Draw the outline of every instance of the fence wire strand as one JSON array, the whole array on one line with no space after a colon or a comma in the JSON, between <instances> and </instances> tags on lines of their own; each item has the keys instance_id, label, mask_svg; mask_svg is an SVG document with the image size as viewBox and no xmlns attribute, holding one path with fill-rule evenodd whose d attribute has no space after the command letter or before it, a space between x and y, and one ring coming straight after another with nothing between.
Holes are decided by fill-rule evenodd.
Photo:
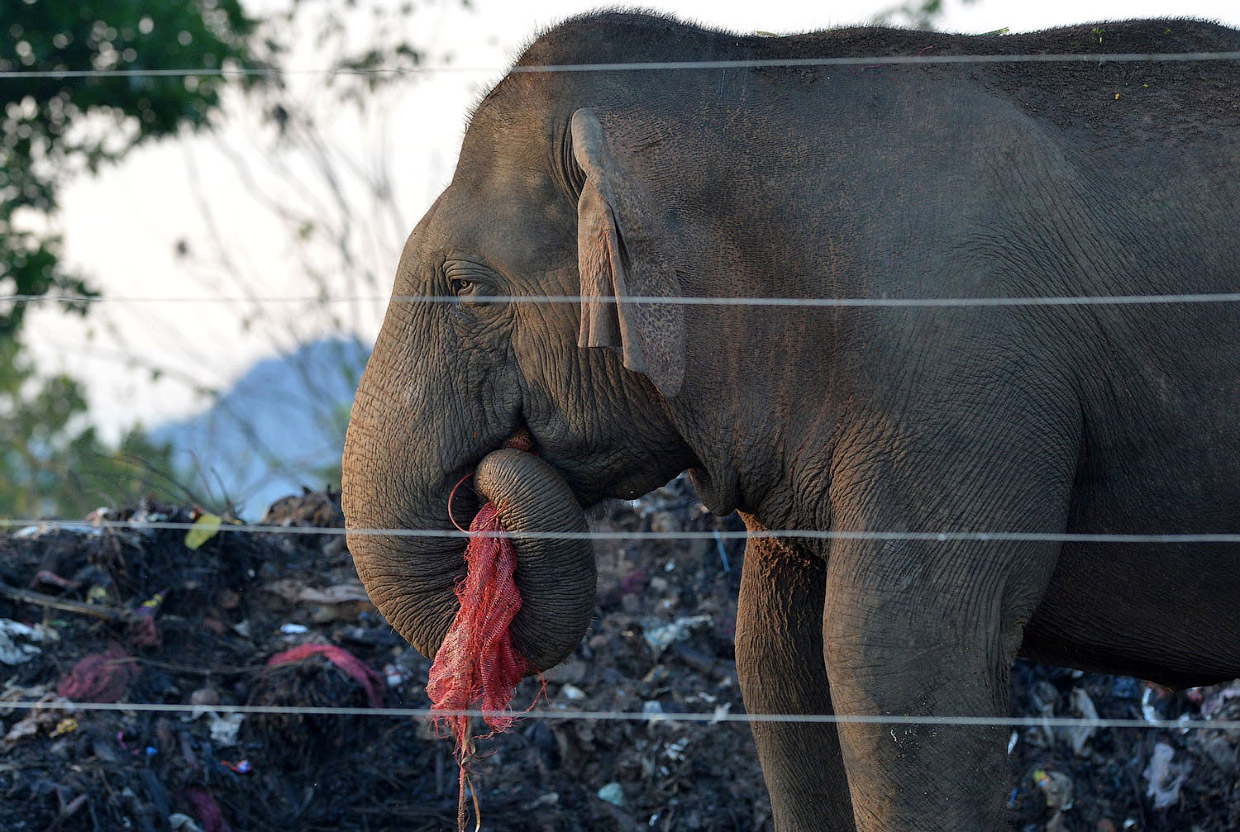
<instances>
[{"instance_id":1,"label":"fence wire strand","mask_svg":"<svg viewBox=\"0 0 1240 832\"><path fill-rule=\"evenodd\" d=\"M927 532L852 530L780 529L755 531L601 531L569 532L528 530L520 531L462 531L458 529L340 528L231 523L223 520L213 531L220 533L236 533L329 536L381 536L411 538L504 538L518 540L626 540L635 539L673 541L707 540L711 541L773 538L815 540L1008 543L1209 544L1240 544L1240 533L1076 533L981 531L931 531ZM28 528L33 535L58 530L89 534L109 530L190 530L204 528L200 523L185 521L28 519L0 519L0 529L17 527L19 535Z\"/></svg>"},{"instance_id":2,"label":"fence wire strand","mask_svg":"<svg viewBox=\"0 0 1240 832\"><path fill-rule=\"evenodd\" d=\"M962 727L1057 728L1150 729L1168 731L1207 730L1240 731L1240 720L1100 718L1067 717L945 716L806 714L757 714L724 712L651 713L607 710L593 711L547 709L518 712L479 710L434 710L427 708L374 708L313 706L295 707L236 705L201 705L154 703L103 703L26 700L0 703L0 709L177 713L188 713L193 718L206 714L236 713L246 715L312 715L433 719L455 717L517 716L522 719L549 721L585 720L660 723L691 723L711 725L725 723L777 723L899 725L909 726L928 725Z\"/></svg>"},{"instance_id":3,"label":"fence wire strand","mask_svg":"<svg viewBox=\"0 0 1240 832\"><path fill-rule=\"evenodd\" d=\"M966 308L989 307L1043 307L1225 303L1240 303L1240 292L1198 293L1093 296L1089 295L1000 297L917 298L814 297L808 298L723 296L715 297L622 295L603 298L609 302L651 305L838 308ZM150 296L82 297L63 295L24 295L0 295L0 302L25 303L121 304L162 303L192 304L203 303L314 303L318 304L387 301L394 303L461 304L463 299L454 295L395 295L250 297L228 296L203 297ZM576 304L599 301L600 297L579 295L494 295L469 298L469 304L495 305L500 304Z\"/></svg>"},{"instance_id":4,"label":"fence wire strand","mask_svg":"<svg viewBox=\"0 0 1240 832\"><path fill-rule=\"evenodd\" d=\"M1083 64L1176 62L1183 63L1230 61L1240 60L1240 51L1197 51L1166 53L1089 53L847 56L759 59L616 62L507 66L461 66L445 64L412 67L368 68L335 67L329 68L223 67L210 68L5 70L0 72L0 80L19 80L164 77L272 77L316 75L381 76L395 77L441 74L558 74L571 73L730 70L753 69L966 65L1076 63Z\"/></svg>"}]
</instances>

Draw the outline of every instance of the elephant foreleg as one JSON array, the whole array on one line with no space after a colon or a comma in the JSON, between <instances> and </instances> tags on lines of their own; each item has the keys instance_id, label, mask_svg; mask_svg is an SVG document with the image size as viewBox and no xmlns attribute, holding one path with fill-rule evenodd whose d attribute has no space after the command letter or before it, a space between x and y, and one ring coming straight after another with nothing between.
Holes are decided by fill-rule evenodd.
<instances>
[{"instance_id":1,"label":"elephant foreleg","mask_svg":"<svg viewBox=\"0 0 1240 832\"><path fill-rule=\"evenodd\" d=\"M827 567L820 558L800 551L779 539L757 538L748 540L740 592L736 638L737 669L746 708L749 714L832 714L832 707L823 651L822 622ZM754 721L751 725L771 800L777 832L853 832L853 814L836 726L832 723L770 722ZM762 528L753 517L742 514L751 532Z\"/></svg>"}]
</instances>

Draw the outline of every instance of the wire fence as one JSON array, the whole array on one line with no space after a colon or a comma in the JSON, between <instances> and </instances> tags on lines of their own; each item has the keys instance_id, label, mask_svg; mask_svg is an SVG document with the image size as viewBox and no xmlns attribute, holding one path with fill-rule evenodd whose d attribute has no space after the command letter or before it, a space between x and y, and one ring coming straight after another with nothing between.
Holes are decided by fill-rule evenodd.
<instances>
[{"instance_id":1,"label":"wire fence","mask_svg":"<svg viewBox=\"0 0 1240 832\"><path fill-rule=\"evenodd\" d=\"M0 709L172 713L266 715L306 715L403 718L430 720L458 717L476 718L518 716L523 719L554 721L579 720L704 724L743 723L778 724L841 724L1025 728L1072 728L1131 729L1170 731L1205 730L1240 731L1240 720L1091 718L1061 717L860 715L765 713L732 713L722 708L713 712L653 713L634 711L550 709L519 712L482 710L434 710L425 708L300 706L210 705L152 703L104 703L36 700L0 701Z\"/></svg>"},{"instance_id":2,"label":"wire fence","mask_svg":"<svg viewBox=\"0 0 1240 832\"><path fill-rule=\"evenodd\" d=\"M550 540L618 540L635 539L671 541L773 539L933 542L1025 543L1172 544L1240 544L1240 533L1183 533L1147 534L950 531L919 532L901 531L784 529L752 531L602 531L568 532L527 530L521 531L465 531L458 529L340 528L231 523L225 522L211 528L214 532L322 536L377 536L411 538ZM130 520L29 519L0 519L0 528L30 529L34 532L57 530L96 532L104 529L137 531L150 530L195 530L203 527L193 522Z\"/></svg>"},{"instance_id":3,"label":"wire fence","mask_svg":"<svg viewBox=\"0 0 1240 832\"><path fill-rule=\"evenodd\" d=\"M162 77L240 77L312 75L408 75L517 73L522 74L924 66L1018 64L1190 63L1240 61L1240 51L1175 53L1088 53L1064 54L885 55L757 60L677 61L541 65L509 67L439 65L389 69L371 68L290 69L226 67L218 68L0 71L0 81ZM1088 534L999 531L897 531L781 529L752 532L713 531L463 532L455 529L331 528L221 523L218 533L301 535L376 535L417 538L508 537L518 539L660 540L667 541L760 539L843 540L995 543L1240 544L1240 533L1198 534ZM1213 730L1240 731L1240 720L1178 719L1112 719L1064 717L1018 717L729 713L723 707L712 712L666 713L549 709L521 712L521 718L539 720L609 720L655 723L809 723L954 726L965 727L1149 729L1164 731ZM1090 296L911 298L681 297L633 296L614 298L617 302L670 305L823 308L957 308L1107 306L1231 303L1240 302L1240 292ZM187 713L215 712L254 715L314 715L429 719L454 716L486 717L495 711L434 711L424 708L297 707L147 703L108 703L20 700L0 702L0 710L62 709L84 711ZM19 304L58 303L88 304L329 303L386 300L396 303L461 304L459 296L415 295L224 297L95 296L0 294L0 302ZM193 530L199 524L162 521L31 519L0 519L0 529L63 530L96 533L106 530ZM573 304L597 299L571 295L507 296L471 297L470 303Z\"/></svg>"},{"instance_id":4,"label":"wire fence","mask_svg":"<svg viewBox=\"0 0 1240 832\"><path fill-rule=\"evenodd\" d=\"M1189 52L926 55L883 55L727 60L651 61L527 65L519 66L460 66L447 64L394 68L365 68L343 67L298 69L265 67L236 67L161 69L106 69L0 70L0 80L21 80L162 77L268 77L308 75L412 76L442 74L487 74L501 72L516 74L726 70L751 69L1014 64L1076 63L1081 64L1178 62L1182 63L1240 61L1240 51L1196 51Z\"/></svg>"},{"instance_id":5,"label":"wire fence","mask_svg":"<svg viewBox=\"0 0 1240 832\"><path fill-rule=\"evenodd\" d=\"M1232 303L1240 302L1240 292L1219 293L1147 294L1132 295L920 298L741 297L725 296L712 297L633 295L607 296L609 301L647 305L842 308L943 308L1109 306ZM463 299L454 295L398 295L246 297L155 297L86 297L66 295L0 295L0 302L27 303L118 304L165 303L316 303L327 304L385 300L395 303L443 304L460 305ZM579 304L586 301L597 301L599 297L578 295L490 295L469 298L469 304L495 305L518 304Z\"/></svg>"}]
</instances>

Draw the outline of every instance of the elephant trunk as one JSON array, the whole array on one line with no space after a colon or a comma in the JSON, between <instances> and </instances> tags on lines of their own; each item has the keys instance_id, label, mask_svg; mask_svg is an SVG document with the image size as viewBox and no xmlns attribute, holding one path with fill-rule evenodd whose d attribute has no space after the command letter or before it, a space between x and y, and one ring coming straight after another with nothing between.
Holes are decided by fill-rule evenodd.
<instances>
[{"instance_id":1,"label":"elephant trunk","mask_svg":"<svg viewBox=\"0 0 1240 832\"><path fill-rule=\"evenodd\" d=\"M381 534L376 529L451 529L448 501L452 480L441 476L417 489L408 486L409 463L382 452L356 412L346 449L343 503L349 532L347 540L359 574L371 598L388 622L421 653L433 658L454 619L459 605L454 589L465 573L464 542L457 538ZM594 608L596 570L590 540L576 537L520 537L521 532L581 533L587 530L584 514L566 483L548 464L532 454L506 448L487 455L476 468L474 482L480 496L497 504L503 528L518 534L513 540L517 561L514 579L524 602L511 626L515 649L528 661L530 672L547 670L570 655L585 633ZM472 516L479 503L472 495L458 493L452 510L459 523ZM392 499L393 494L411 495L408 500ZM444 469L432 463L429 467L438 473Z\"/></svg>"}]
</instances>

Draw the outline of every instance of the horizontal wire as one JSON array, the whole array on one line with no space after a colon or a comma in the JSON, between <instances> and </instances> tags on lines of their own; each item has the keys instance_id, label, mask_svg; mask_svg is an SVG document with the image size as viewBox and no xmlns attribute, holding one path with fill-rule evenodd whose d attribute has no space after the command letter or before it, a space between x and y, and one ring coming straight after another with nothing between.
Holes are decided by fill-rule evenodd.
<instances>
[{"instance_id":1,"label":"horizontal wire","mask_svg":"<svg viewBox=\"0 0 1240 832\"><path fill-rule=\"evenodd\" d=\"M506 304L577 304L602 300L654 305L694 306L814 307L837 308L928 308L1093 306L1110 305L1153 305L1240 302L1240 292L1132 295L923 298L829 298L648 296L518 295L499 295L470 298L469 305ZM461 298L454 295L403 295L228 297L125 296L81 297L62 295L22 295L0 295L0 302L27 303L50 302L94 304L110 303L332 303L387 301L396 303L462 304Z\"/></svg>"},{"instance_id":2,"label":"horizontal wire","mask_svg":"<svg viewBox=\"0 0 1240 832\"><path fill-rule=\"evenodd\" d=\"M0 709L22 709L180 713L237 713L247 715L306 715L419 718L423 719L500 716L549 721L576 720L705 723L808 723L898 725L940 725L964 727L1024 727L1186 730L1240 730L1240 720L1184 720L1120 718L943 716L806 714L761 714L717 712L655 713L620 711L535 710L527 711L453 710L434 710L427 708L375 708L312 706L300 707L147 703L99 703L73 702L66 704L42 701L0 702Z\"/></svg>"},{"instance_id":3,"label":"horizontal wire","mask_svg":"<svg viewBox=\"0 0 1240 832\"><path fill-rule=\"evenodd\" d=\"M772 538L823 540L955 542L1031 542L1064 543L1168 544L1174 543L1240 544L1240 533L1092 533L951 531L933 532L793 529L750 531L597 531L575 532L545 531L463 531L454 529L344 528L225 523L207 526L214 532L225 533L379 536L414 538L505 538L521 540L616 540L639 539L662 540L738 540ZM62 530L86 533L104 529L129 530L191 530L204 528L203 523L170 521L71 520L61 519L0 519L0 528L30 528L42 530Z\"/></svg>"},{"instance_id":4,"label":"horizontal wire","mask_svg":"<svg viewBox=\"0 0 1240 832\"><path fill-rule=\"evenodd\" d=\"M916 65L1084 63L1210 62L1240 60L1240 51L1200 51L1178 53L1064 53L1048 54L900 55L800 58L626 62L530 65L516 66L460 66L445 64L412 67L366 68L339 67L306 69L222 67L218 68L10 70L0 71L0 80L162 77L267 77L301 75L383 75L472 74L505 72L513 74L545 74L599 72L664 71L834 67L870 67Z\"/></svg>"}]
</instances>

